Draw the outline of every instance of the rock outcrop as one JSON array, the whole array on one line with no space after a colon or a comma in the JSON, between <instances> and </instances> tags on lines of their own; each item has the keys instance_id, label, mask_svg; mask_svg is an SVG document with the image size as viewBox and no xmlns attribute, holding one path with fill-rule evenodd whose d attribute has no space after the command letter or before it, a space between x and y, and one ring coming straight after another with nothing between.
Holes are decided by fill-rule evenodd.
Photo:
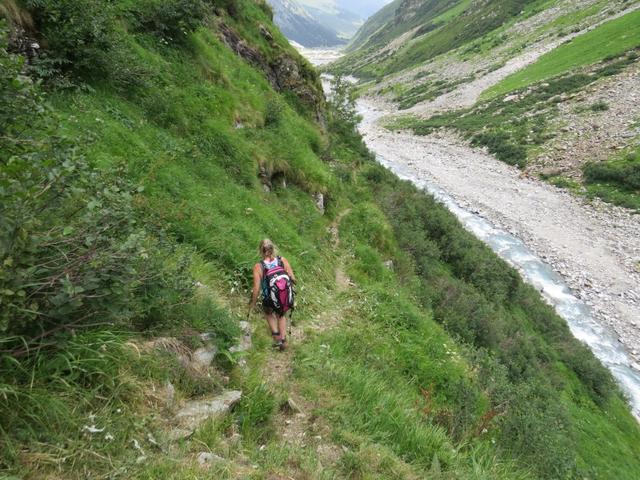
<instances>
[{"instance_id":1,"label":"rock outcrop","mask_svg":"<svg viewBox=\"0 0 640 480\"><path fill-rule=\"evenodd\" d=\"M274 89L280 92L292 92L308 107L314 111L316 119L321 126L325 125L323 107L325 100L320 80L316 72L301 57L297 58L285 52L281 52L273 59L269 59L255 47L249 44L232 28L221 21L218 26L219 37L233 51L248 62L262 71ZM266 40L272 39L270 32L269 35L263 34ZM278 49L277 45L273 44L274 51Z\"/></svg>"}]
</instances>

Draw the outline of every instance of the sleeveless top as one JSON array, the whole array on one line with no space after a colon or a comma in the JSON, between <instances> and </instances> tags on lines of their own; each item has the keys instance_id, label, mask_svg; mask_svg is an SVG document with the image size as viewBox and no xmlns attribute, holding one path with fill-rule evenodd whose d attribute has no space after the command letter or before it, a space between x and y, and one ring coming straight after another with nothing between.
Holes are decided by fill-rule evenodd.
<instances>
[{"instance_id":1,"label":"sleeveless top","mask_svg":"<svg viewBox=\"0 0 640 480\"><path fill-rule=\"evenodd\" d=\"M262 263L266 270L269 270L278 266L278 256L271 261L269 261L263 260Z\"/></svg>"}]
</instances>

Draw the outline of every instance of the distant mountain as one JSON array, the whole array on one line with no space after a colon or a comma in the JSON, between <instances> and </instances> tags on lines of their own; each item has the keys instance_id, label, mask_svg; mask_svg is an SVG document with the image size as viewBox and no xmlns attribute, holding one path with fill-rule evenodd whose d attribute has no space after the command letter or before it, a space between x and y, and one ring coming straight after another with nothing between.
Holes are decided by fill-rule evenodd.
<instances>
[{"instance_id":1,"label":"distant mountain","mask_svg":"<svg viewBox=\"0 0 640 480\"><path fill-rule=\"evenodd\" d=\"M344 39L339 37L336 31L324 26L304 8L296 2L291 0L268 0L274 11L274 21L282 31L286 37L306 47L332 47L341 45L346 43Z\"/></svg>"},{"instance_id":2,"label":"distant mountain","mask_svg":"<svg viewBox=\"0 0 640 480\"><path fill-rule=\"evenodd\" d=\"M332 7L331 9L319 8L309 5L309 3L318 3L308 0L298 0L310 15L323 26L332 30L340 37L347 40L353 37L358 30L364 23L364 19L359 15L349 10L342 9L341 7Z\"/></svg>"},{"instance_id":3,"label":"distant mountain","mask_svg":"<svg viewBox=\"0 0 640 480\"><path fill-rule=\"evenodd\" d=\"M306 47L319 47L334 46L346 43L351 39L369 16L376 12L390 2L390 0L268 0L274 9L276 23L287 37Z\"/></svg>"},{"instance_id":4,"label":"distant mountain","mask_svg":"<svg viewBox=\"0 0 640 480\"><path fill-rule=\"evenodd\" d=\"M378 11L392 0L298 0L300 4L311 8L328 12L350 12L365 21L370 16Z\"/></svg>"},{"instance_id":5,"label":"distant mountain","mask_svg":"<svg viewBox=\"0 0 640 480\"><path fill-rule=\"evenodd\" d=\"M396 11L403 0L395 0L387 4L373 15L369 17L363 25L352 38L351 42L349 46L349 50L354 50L364 45L373 34L386 25L394 18Z\"/></svg>"}]
</instances>

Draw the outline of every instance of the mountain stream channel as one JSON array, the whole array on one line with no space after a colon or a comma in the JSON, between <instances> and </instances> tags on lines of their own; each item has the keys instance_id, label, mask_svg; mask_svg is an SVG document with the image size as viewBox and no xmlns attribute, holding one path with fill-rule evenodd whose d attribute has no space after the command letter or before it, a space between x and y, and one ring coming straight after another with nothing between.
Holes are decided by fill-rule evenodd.
<instances>
[{"instance_id":1,"label":"mountain stream channel","mask_svg":"<svg viewBox=\"0 0 640 480\"><path fill-rule=\"evenodd\" d=\"M628 398L634 415L640 422L640 320L639 278L607 258L609 244L594 242L599 230L594 230L589 222L599 216L590 212L574 215L575 210L587 208L569 195L537 180L522 177L516 169L496 160L482 152L475 152L453 136L417 137L408 133L390 132L379 125L380 119L395 112L393 106L376 98L365 97L358 100L357 109L362 118L359 128L368 146L381 164L403 179L408 180L434 197L448 208L468 230L519 271L525 281L534 286L567 322L574 336L588 345L599 360L609 368ZM640 216L619 211L615 213L623 216L625 228L620 228L620 222L609 226L631 236L632 246L640 236ZM341 54L334 50L300 50L312 64L321 65L338 58ZM323 75L325 91L329 88L329 76ZM551 215L559 209L567 210L565 215ZM591 262L575 261L579 259L591 257ZM545 234L539 234L546 221ZM543 211L534 208L537 202Z\"/></svg>"}]
</instances>

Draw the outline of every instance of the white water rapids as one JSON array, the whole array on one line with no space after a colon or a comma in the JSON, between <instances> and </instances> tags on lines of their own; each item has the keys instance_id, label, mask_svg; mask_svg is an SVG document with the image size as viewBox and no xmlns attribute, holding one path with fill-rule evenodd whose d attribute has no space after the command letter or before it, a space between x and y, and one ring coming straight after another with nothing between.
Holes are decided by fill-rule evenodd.
<instances>
[{"instance_id":1,"label":"white water rapids","mask_svg":"<svg viewBox=\"0 0 640 480\"><path fill-rule=\"evenodd\" d=\"M488 220L477 214L463 208L445 191L437 185L420 177L413 171L407 168L403 162L397 161L388 152L385 157L374 151L378 161L401 178L408 180L426 191L443 204L460 220L464 227L489 246L502 258L518 270L525 281L537 288L554 307L559 315L566 320L574 336L588 345L599 360L608 367L629 399L633 414L640 420L640 373L631 367L632 362L631 358L612 330L598 321L592 313L589 307L573 293L560 275L529 249L521 239L494 225ZM330 50L305 50L301 52L313 63L317 65L336 59L340 54ZM360 100L358 104L358 113L363 117L362 126L378 121L383 112Z\"/></svg>"}]
</instances>

